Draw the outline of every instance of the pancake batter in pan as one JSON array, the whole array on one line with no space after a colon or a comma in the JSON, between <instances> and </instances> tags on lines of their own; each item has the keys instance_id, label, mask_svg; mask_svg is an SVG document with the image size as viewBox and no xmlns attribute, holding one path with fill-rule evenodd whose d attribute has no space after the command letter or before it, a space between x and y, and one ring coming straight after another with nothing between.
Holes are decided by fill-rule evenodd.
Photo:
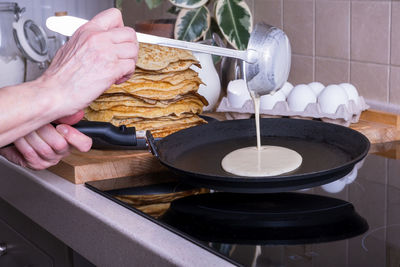
<instances>
[{"instance_id":1,"label":"pancake batter in pan","mask_svg":"<svg viewBox=\"0 0 400 267\"><path fill-rule=\"evenodd\" d=\"M255 96L252 92L252 97L255 110L255 115L257 139L257 147L247 147L235 150L225 156L221 163L223 169L228 172L239 176L256 177L260 177L275 176L290 172L297 169L302 164L302 156L294 150L278 146L261 146L259 120L259 106L260 96Z\"/></svg>"}]
</instances>

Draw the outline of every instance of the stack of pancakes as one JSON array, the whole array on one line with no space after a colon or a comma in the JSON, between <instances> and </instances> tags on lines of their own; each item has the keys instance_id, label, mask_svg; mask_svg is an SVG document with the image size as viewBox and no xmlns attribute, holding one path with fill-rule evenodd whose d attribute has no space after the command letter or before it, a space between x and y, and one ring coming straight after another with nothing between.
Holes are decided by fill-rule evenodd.
<instances>
[{"instance_id":1,"label":"stack of pancakes","mask_svg":"<svg viewBox=\"0 0 400 267\"><path fill-rule=\"evenodd\" d=\"M190 51L147 44L140 44L138 59L135 72L128 81L118 85L113 85L91 104L85 111L85 119L92 121L109 122L116 126L126 125L128 127L136 127L136 130L150 130L154 137L164 137L179 130L205 123L203 119L198 116L202 111L203 107L208 104L207 100L196 92L201 83L198 73L189 68L194 64L200 65Z\"/></svg>"}]
</instances>

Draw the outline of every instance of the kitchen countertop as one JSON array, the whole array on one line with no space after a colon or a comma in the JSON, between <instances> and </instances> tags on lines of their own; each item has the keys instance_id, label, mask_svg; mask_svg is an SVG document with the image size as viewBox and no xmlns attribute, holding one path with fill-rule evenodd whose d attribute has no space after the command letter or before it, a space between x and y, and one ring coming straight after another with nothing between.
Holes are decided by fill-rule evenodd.
<instances>
[{"instance_id":1,"label":"kitchen countertop","mask_svg":"<svg viewBox=\"0 0 400 267\"><path fill-rule=\"evenodd\" d=\"M232 266L229 262L139 215L90 190L83 185L75 185L48 171L33 171L15 165L0 157L0 197L87 259L97 266L123 266L134 265L191 266Z\"/></svg>"}]
</instances>

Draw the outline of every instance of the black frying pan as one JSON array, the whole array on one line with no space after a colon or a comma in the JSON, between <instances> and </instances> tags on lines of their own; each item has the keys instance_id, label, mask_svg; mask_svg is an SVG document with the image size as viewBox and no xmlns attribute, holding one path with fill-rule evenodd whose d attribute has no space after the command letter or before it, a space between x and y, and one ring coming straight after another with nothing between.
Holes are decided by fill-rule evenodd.
<instances>
[{"instance_id":1,"label":"black frying pan","mask_svg":"<svg viewBox=\"0 0 400 267\"><path fill-rule=\"evenodd\" d=\"M343 177L353 169L355 164L367 155L370 145L368 139L360 133L349 128L324 122L283 118L281 119L261 119L261 135L262 145L273 145L286 147L297 151L303 158L303 163L298 169L290 173L271 177L243 177L234 175L224 171L221 166L221 161L225 155L234 150L243 147L256 145L255 123L253 119L216 122L194 127L180 131L157 141L153 140L151 133L147 131L147 137L152 153L158 158L160 162L179 175L184 182L194 185L209 188L230 192L255 193L280 192L312 187L328 183Z\"/></svg>"}]
</instances>

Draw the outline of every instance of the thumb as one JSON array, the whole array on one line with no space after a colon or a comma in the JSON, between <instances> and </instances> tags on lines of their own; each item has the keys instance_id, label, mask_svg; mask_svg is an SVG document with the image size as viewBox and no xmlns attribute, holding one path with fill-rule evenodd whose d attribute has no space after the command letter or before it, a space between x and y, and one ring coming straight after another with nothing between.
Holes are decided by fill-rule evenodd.
<instances>
[{"instance_id":1,"label":"thumb","mask_svg":"<svg viewBox=\"0 0 400 267\"><path fill-rule=\"evenodd\" d=\"M115 8L110 8L98 14L89 21L99 26L104 30L108 30L113 28L122 27L124 26L123 22L122 15L119 9Z\"/></svg>"},{"instance_id":2,"label":"thumb","mask_svg":"<svg viewBox=\"0 0 400 267\"><path fill-rule=\"evenodd\" d=\"M82 152L86 152L89 151L92 145L92 139L89 137L85 135L69 125L65 124L60 124L56 126L56 130L63 136L68 143L77 149Z\"/></svg>"}]
</instances>

